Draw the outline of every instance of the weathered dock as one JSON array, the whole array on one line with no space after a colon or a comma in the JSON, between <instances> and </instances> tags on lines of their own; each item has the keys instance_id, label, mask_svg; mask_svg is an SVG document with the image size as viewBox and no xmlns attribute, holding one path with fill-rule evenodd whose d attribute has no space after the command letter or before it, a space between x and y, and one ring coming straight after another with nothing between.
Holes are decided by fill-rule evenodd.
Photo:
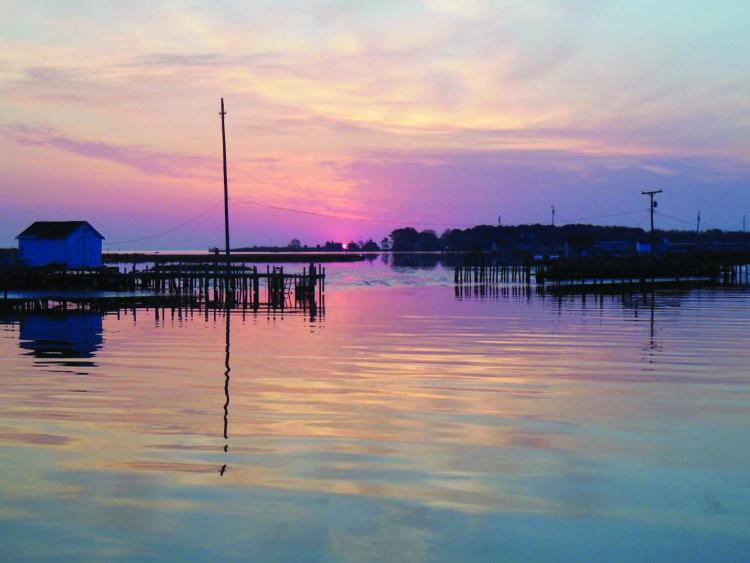
<instances>
[{"instance_id":1,"label":"weathered dock","mask_svg":"<svg viewBox=\"0 0 750 563\"><path fill-rule=\"evenodd\" d=\"M663 256L653 259L642 257L595 258L585 259L566 259L517 264L498 263L492 255L472 255L465 258L464 264L454 267L454 283L458 294L487 295L493 286L534 286L578 288L583 291L598 291L629 286L677 285L694 285L699 284L750 287L750 255L702 254L688 256L682 255Z\"/></svg>"},{"instance_id":2,"label":"weathered dock","mask_svg":"<svg viewBox=\"0 0 750 563\"><path fill-rule=\"evenodd\" d=\"M464 286L521 285L531 285L533 269L530 263L515 264L511 263L496 263L490 255L470 255L465 257L464 264L455 266L454 271L454 283L457 287Z\"/></svg>"},{"instance_id":3,"label":"weathered dock","mask_svg":"<svg viewBox=\"0 0 750 563\"><path fill-rule=\"evenodd\" d=\"M750 281L750 258L715 255L702 255L698 256L669 256L653 259L636 257L632 258L569 260L542 263L535 265L535 280L538 285L596 287L610 287L664 285L692 285L701 284L729 286L747 286Z\"/></svg>"},{"instance_id":4,"label":"weathered dock","mask_svg":"<svg viewBox=\"0 0 750 563\"><path fill-rule=\"evenodd\" d=\"M256 266L229 263L223 264L192 263L160 265L122 272L115 268L104 268L85 270L72 270L56 268L13 269L0 271L0 307L45 307L44 303L68 292L90 291L95 293L76 299L94 302L105 299L94 292L118 292L116 299L131 301L199 302L212 306L219 304L257 308L264 306L277 309L293 307L316 308L323 304L325 288L325 268L311 263L299 273L286 273L283 267L267 265L264 271ZM24 292L42 292L41 296L25 298L8 298L9 291Z\"/></svg>"}]
</instances>

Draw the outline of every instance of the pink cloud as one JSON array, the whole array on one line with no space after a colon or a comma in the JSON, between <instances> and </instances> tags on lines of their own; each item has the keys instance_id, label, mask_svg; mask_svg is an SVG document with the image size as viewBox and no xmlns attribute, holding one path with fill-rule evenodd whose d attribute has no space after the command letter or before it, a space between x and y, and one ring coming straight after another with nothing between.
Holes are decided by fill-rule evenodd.
<instances>
[{"instance_id":1,"label":"pink cloud","mask_svg":"<svg viewBox=\"0 0 750 563\"><path fill-rule=\"evenodd\" d=\"M146 174L158 175L179 178L213 177L217 164L214 159L201 155L178 153L162 151L141 145L128 145L85 139L80 139L64 134L49 126L43 125L7 124L0 127L0 131L4 136L21 145L52 147L70 153L88 158L117 163Z\"/></svg>"}]
</instances>

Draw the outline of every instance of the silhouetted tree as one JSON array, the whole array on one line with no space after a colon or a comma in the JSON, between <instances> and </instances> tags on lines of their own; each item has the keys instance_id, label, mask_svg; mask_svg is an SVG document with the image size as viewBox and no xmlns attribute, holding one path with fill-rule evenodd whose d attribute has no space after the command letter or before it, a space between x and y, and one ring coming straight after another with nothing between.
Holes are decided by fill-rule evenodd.
<instances>
[{"instance_id":1,"label":"silhouetted tree","mask_svg":"<svg viewBox=\"0 0 750 563\"><path fill-rule=\"evenodd\" d=\"M338 242L331 241L327 241L323 247L325 251L331 251L335 252L342 251L343 247L342 243Z\"/></svg>"},{"instance_id":2,"label":"silhouetted tree","mask_svg":"<svg viewBox=\"0 0 750 563\"><path fill-rule=\"evenodd\" d=\"M416 250L421 251L438 251L441 247L440 242L434 230L426 230L418 233L416 244Z\"/></svg>"},{"instance_id":3,"label":"silhouetted tree","mask_svg":"<svg viewBox=\"0 0 750 563\"><path fill-rule=\"evenodd\" d=\"M396 229L389 234L392 241L392 250L397 251L412 251L416 250L418 235L419 234L417 230L411 227L405 227L407 228Z\"/></svg>"}]
</instances>

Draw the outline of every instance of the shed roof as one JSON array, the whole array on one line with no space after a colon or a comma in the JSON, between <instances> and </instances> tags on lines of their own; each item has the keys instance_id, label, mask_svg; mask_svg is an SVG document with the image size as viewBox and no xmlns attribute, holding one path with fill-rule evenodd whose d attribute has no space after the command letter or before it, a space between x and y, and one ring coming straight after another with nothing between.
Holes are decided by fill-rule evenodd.
<instances>
[{"instance_id":1,"label":"shed roof","mask_svg":"<svg viewBox=\"0 0 750 563\"><path fill-rule=\"evenodd\" d=\"M63 239L69 236L81 226L86 226L94 232L99 238L104 239L104 237L86 221L36 221L15 238Z\"/></svg>"}]
</instances>

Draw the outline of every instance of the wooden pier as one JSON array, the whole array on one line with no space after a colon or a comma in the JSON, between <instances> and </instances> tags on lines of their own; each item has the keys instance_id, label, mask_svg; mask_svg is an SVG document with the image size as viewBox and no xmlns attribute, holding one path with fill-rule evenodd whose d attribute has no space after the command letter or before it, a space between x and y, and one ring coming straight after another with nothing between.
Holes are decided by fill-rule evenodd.
<instances>
[{"instance_id":1,"label":"wooden pier","mask_svg":"<svg viewBox=\"0 0 750 563\"><path fill-rule=\"evenodd\" d=\"M161 264L139 270L135 268L127 272L121 272L115 268L103 268L91 270L43 269L17 269L0 271L0 307L15 307L26 298L8 298L9 291L30 292L46 292L47 296L28 298L31 302L23 306L34 307L33 300L49 299L53 293L59 295L68 292L118 292L116 299L132 301L198 302L211 306L226 305L255 308L266 307L274 309L295 308L317 308L323 306L325 287L325 268L311 264L299 273L289 273L279 266L266 266L265 270L243 264L227 263L223 264L192 263L188 264ZM98 296L94 295L78 298L96 301Z\"/></svg>"},{"instance_id":2,"label":"wooden pier","mask_svg":"<svg viewBox=\"0 0 750 563\"><path fill-rule=\"evenodd\" d=\"M750 287L750 255L708 255L676 256L660 257L656 260L638 257L602 258L544 261L520 264L504 264L495 262L491 255L477 255L467 256L463 265L454 267L454 284L459 295L489 295L494 286L524 286L577 288L583 291L597 291L630 287L650 287L654 285L707 285L734 287Z\"/></svg>"},{"instance_id":3,"label":"wooden pier","mask_svg":"<svg viewBox=\"0 0 750 563\"><path fill-rule=\"evenodd\" d=\"M683 285L750 286L750 257L743 258L715 255L713 256L669 256L654 260L646 258L627 258L584 260L567 260L538 264L535 268L535 280L537 285L560 286L579 286L583 288L666 285L678 286Z\"/></svg>"},{"instance_id":4,"label":"wooden pier","mask_svg":"<svg viewBox=\"0 0 750 563\"><path fill-rule=\"evenodd\" d=\"M472 255L465 257L464 264L454 267L454 283L457 287L468 286L518 285L530 285L532 280L532 267L529 263L521 264L509 264L495 263L489 255Z\"/></svg>"},{"instance_id":5,"label":"wooden pier","mask_svg":"<svg viewBox=\"0 0 750 563\"><path fill-rule=\"evenodd\" d=\"M454 271L454 281L456 285L494 285L498 284L515 285L527 285L531 283L533 271L531 265L488 265L484 266L457 266Z\"/></svg>"}]
</instances>

